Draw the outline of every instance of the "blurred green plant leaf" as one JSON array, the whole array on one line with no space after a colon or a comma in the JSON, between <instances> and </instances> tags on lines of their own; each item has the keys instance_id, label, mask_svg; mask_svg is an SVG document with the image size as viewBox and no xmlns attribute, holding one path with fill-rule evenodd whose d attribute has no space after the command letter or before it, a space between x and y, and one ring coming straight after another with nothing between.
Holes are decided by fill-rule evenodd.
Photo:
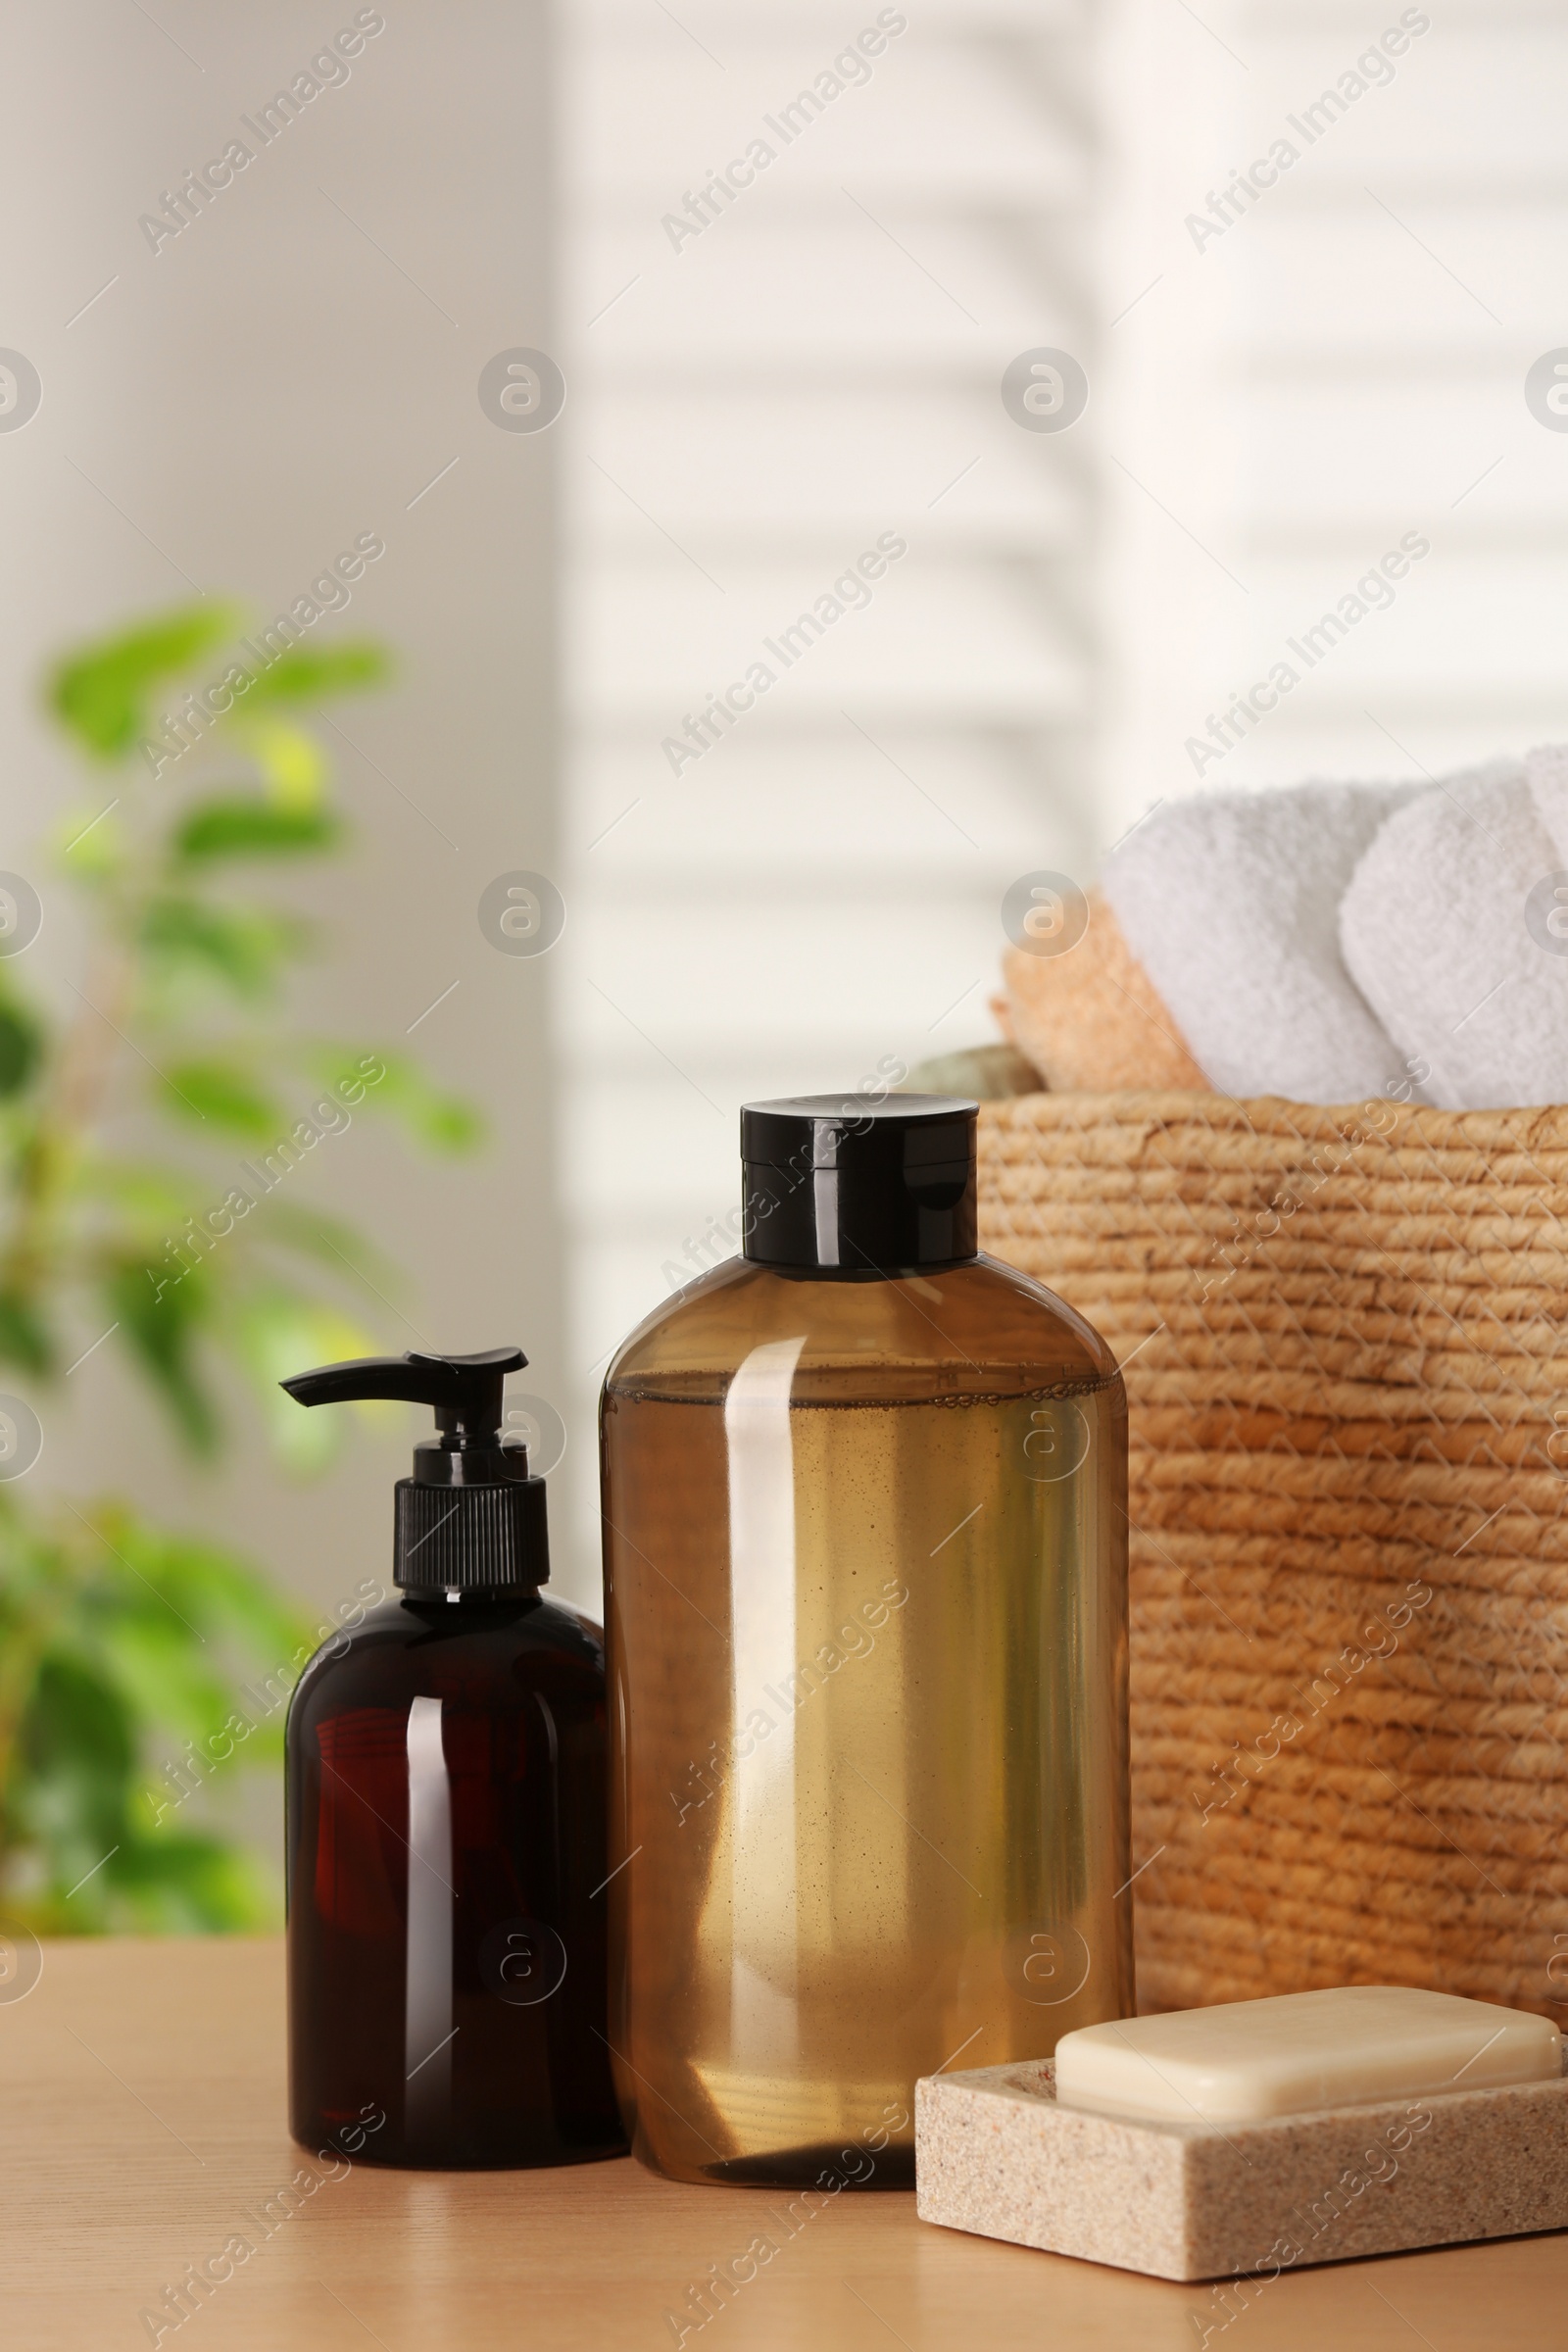
<instances>
[{"instance_id":1,"label":"blurred green plant leaf","mask_svg":"<svg viewBox=\"0 0 1568 2352\"><path fill-rule=\"evenodd\" d=\"M190 1171L96 1154L85 1160L74 1178L74 1189L93 1205L96 1247L88 1260L93 1272L100 1274L128 1255L162 1255L165 1242L201 1204L193 1191ZM117 1252L114 1244L117 1239L127 1245Z\"/></svg>"},{"instance_id":2,"label":"blurred green plant leaf","mask_svg":"<svg viewBox=\"0 0 1568 2352\"><path fill-rule=\"evenodd\" d=\"M46 1375L54 1368L54 1348L38 1308L31 1300L20 1296L14 1291L0 1290L0 1360L11 1362L40 1376Z\"/></svg>"},{"instance_id":3,"label":"blurred green plant leaf","mask_svg":"<svg viewBox=\"0 0 1568 2352\"><path fill-rule=\"evenodd\" d=\"M291 720L257 712L249 714L243 723L243 744L259 770L270 803L281 808L303 810L319 807L331 767L318 738Z\"/></svg>"},{"instance_id":4,"label":"blurred green plant leaf","mask_svg":"<svg viewBox=\"0 0 1568 2352\"><path fill-rule=\"evenodd\" d=\"M231 639L239 624L238 611L215 602L181 608L84 649L56 666L49 683L49 701L57 716L84 747L98 759L111 760L126 754L149 729L147 695L153 684L186 670L197 658Z\"/></svg>"},{"instance_id":5,"label":"blurred green plant leaf","mask_svg":"<svg viewBox=\"0 0 1568 2352\"><path fill-rule=\"evenodd\" d=\"M144 912L140 942L156 976L218 979L240 998L262 998L275 982L284 963L301 953L309 935L304 925L292 919L254 909L216 906L188 896L171 894L154 899Z\"/></svg>"},{"instance_id":6,"label":"blurred green plant leaf","mask_svg":"<svg viewBox=\"0 0 1568 2352\"><path fill-rule=\"evenodd\" d=\"M211 1396L211 1383L202 1378L194 1359L194 1339L212 1303L205 1266L198 1262L185 1269L171 1252L156 1266L130 1262L111 1272L103 1287L104 1303L120 1328L122 1343L160 1391L184 1438L197 1453L212 1454L218 1446L220 1424Z\"/></svg>"},{"instance_id":7,"label":"blurred green plant leaf","mask_svg":"<svg viewBox=\"0 0 1568 2352\"><path fill-rule=\"evenodd\" d=\"M246 707L271 702L312 703L339 693L363 691L386 683L392 668L384 649L371 641L348 640L320 649L293 648L255 679L245 699Z\"/></svg>"},{"instance_id":8,"label":"blurred green plant leaf","mask_svg":"<svg viewBox=\"0 0 1568 2352\"><path fill-rule=\"evenodd\" d=\"M103 1916L96 1924L100 1932L127 1923L142 1933L254 1932L277 1926L277 1908L257 1859L227 1838L192 1830L162 1829L143 1838L131 1834L104 1874Z\"/></svg>"},{"instance_id":9,"label":"blurred green plant leaf","mask_svg":"<svg viewBox=\"0 0 1568 2352\"><path fill-rule=\"evenodd\" d=\"M53 1816L57 1838L80 1825L84 1870L101 1859L115 1827L115 1795L135 1766L135 1742L130 1714L120 1691L72 1653L71 1635L76 1625L73 1611L39 1661L22 1740L23 1753L36 1780L25 1800L34 1818Z\"/></svg>"},{"instance_id":10,"label":"blurred green plant leaf","mask_svg":"<svg viewBox=\"0 0 1568 2352\"><path fill-rule=\"evenodd\" d=\"M182 819L173 838L176 855L187 865L240 858L272 858L321 853L337 847L343 833L339 820L326 812L304 808L280 806L255 796L214 798L197 805Z\"/></svg>"},{"instance_id":11,"label":"blurred green plant leaf","mask_svg":"<svg viewBox=\"0 0 1568 2352\"><path fill-rule=\"evenodd\" d=\"M187 1118L200 1120L217 1130L254 1142L270 1142L278 1136L284 1116L275 1099L257 1086L249 1072L233 1063L210 1059L177 1062L167 1072L165 1082L172 1111Z\"/></svg>"},{"instance_id":12,"label":"blurred green plant leaf","mask_svg":"<svg viewBox=\"0 0 1568 2352\"><path fill-rule=\"evenodd\" d=\"M37 1022L18 1004L0 1002L0 1099L23 1092L38 1067L43 1044L42 1032Z\"/></svg>"},{"instance_id":13,"label":"blurred green plant leaf","mask_svg":"<svg viewBox=\"0 0 1568 2352\"><path fill-rule=\"evenodd\" d=\"M0 1898L7 1912L39 1933L84 1933L114 1929L162 1933L271 1926L277 1907L258 1862L214 1829L244 1770L276 1761L286 1696L316 1642L309 1619L277 1596L254 1567L218 1547L156 1531L120 1505L98 1505L90 1516L68 1506L56 1523L25 1515L9 1495L0 1499L0 1755L5 1757ZM5 1870L7 1855L28 1868Z\"/></svg>"},{"instance_id":14,"label":"blurred green plant leaf","mask_svg":"<svg viewBox=\"0 0 1568 2352\"><path fill-rule=\"evenodd\" d=\"M72 1660L93 1674L101 1687L111 1687L127 1722L147 1719L167 1728L178 1739L200 1737L227 1712L227 1687L216 1656L212 1668L205 1663L202 1649L172 1610L162 1608L154 1594L146 1593L136 1603L85 1612L57 1638L52 1653L56 1661Z\"/></svg>"},{"instance_id":15,"label":"blurred green plant leaf","mask_svg":"<svg viewBox=\"0 0 1568 2352\"><path fill-rule=\"evenodd\" d=\"M127 852L127 834L113 804L92 813L78 809L56 827L54 837L57 855L73 882L85 887L100 887L124 869Z\"/></svg>"},{"instance_id":16,"label":"blurred green plant leaf","mask_svg":"<svg viewBox=\"0 0 1568 2352\"><path fill-rule=\"evenodd\" d=\"M213 1542L157 1529L122 1504L101 1503L79 1523L112 1558L199 1636L231 1641L259 1656L286 1658L304 1637L305 1620L298 1605L278 1592L256 1569Z\"/></svg>"},{"instance_id":17,"label":"blurred green plant leaf","mask_svg":"<svg viewBox=\"0 0 1568 2352\"><path fill-rule=\"evenodd\" d=\"M417 1063L410 1058L377 1053L374 1056L363 1055L346 1065L327 1055L313 1066L331 1083L342 1083L340 1074L346 1067L361 1074L366 1090L363 1106L397 1117L416 1142L440 1152L461 1152L474 1147L484 1135L483 1121L466 1101L434 1086ZM364 1065L368 1060L381 1075L365 1074Z\"/></svg>"}]
</instances>

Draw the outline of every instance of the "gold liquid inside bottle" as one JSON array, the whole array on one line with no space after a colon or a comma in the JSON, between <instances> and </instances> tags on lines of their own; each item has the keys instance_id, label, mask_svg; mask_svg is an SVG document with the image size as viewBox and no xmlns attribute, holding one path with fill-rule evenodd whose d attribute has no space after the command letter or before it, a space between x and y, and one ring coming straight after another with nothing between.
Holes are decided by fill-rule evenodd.
<instances>
[{"instance_id":1,"label":"gold liquid inside bottle","mask_svg":"<svg viewBox=\"0 0 1568 2352\"><path fill-rule=\"evenodd\" d=\"M624 2118L641 2157L673 2178L799 2184L824 2173L892 2186L912 2180L913 2085L919 2075L1049 2055L1062 2032L1133 2010L1126 1740L1125 1400L1119 1375L1095 1333L1037 1284L983 1257L926 1278L832 1281L735 1260L696 1286L629 1340L607 1379L603 1424L612 1795L611 2045Z\"/></svg>"}]
</instances>

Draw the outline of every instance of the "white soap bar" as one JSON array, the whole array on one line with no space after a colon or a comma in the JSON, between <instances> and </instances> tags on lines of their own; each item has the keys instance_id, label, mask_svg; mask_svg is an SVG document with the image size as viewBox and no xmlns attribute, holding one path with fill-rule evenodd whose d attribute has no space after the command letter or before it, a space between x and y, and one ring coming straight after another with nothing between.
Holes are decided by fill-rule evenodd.
<instances>
[{"instance_id":1,"label":"white soap bar","mask_svg":"<svg viewBox=\"0 0 1568 2352\"><path fill-rule=\"evenodd\" d=\"M1055 2086L1058 2102L1110 2113L1217 2123L1246 2122L1423 2093L1472 2090L1559 2077L1562 2041L1556 2025L1538 2015L1426 1989L1359 1984L1102 2024L1072 2031L1056 2045Z\"/></svg>"}]
</instances>

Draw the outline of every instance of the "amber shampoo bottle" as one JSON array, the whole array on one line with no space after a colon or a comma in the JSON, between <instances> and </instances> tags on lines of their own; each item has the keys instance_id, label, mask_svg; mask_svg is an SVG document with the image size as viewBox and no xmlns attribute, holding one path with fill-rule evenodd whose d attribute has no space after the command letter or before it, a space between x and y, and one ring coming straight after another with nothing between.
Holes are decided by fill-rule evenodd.
<instances>
[{"instance_id":1,"label":"amber shampoo bottle","mask_svg":"<svg viewBox=\"0 0 1568 2352\"><path fill-rule=\"evenodd\" d=\"M544 1483L501 1434L503 1376L527 1361L515 1348L468 1357L416 1354L329 1365L282 1384L302 1403L399 1396L434 1406L439 1435L416 1449L413 1477L396 1485L393 1578L399 1596L327 1643L308 1665L290 1703L286 1753L291 2131L307 2146L342 2145L358 2160L417 2167L520 2167L568 2164L625 2152L606 2057L606 1685L599 1628L540 1592L549 1573Z\"/></svg>"},{"instance_id":2,"label":"amber shampoo bottle","mask_svg":"<svg viewBox=\"0 0 1568 2352\"><path fill-rule=\"evenodd\" d=\"M1125 1396L1115 1364L1094 1329L1036 1282L975 1251L975 1104L942 1098L763 1102L743 1111L745 1253L696 1282L635 1332L610 1367L601 1418L612 1768L611 2038L620 2106L639 2157L682 2180L904 2185L913 2178L913 2084L922 2074L1051 2054L1062 2032L1133 2010L1128 1841Z\"/></svg>"}]
</instances>

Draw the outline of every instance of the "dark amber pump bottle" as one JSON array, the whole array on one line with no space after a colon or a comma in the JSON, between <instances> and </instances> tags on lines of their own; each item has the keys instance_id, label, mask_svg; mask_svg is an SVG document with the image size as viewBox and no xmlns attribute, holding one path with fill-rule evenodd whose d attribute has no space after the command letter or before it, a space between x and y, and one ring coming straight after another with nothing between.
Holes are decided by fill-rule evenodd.
<instances>
[{"instance_id":1,"label":"dark amber pump bottle","mask_svg":"<svg viewBox=\"0 0 1568 2352\"><path fill-rule=\"evenodd\" d=\"M511 1348L481 1356L365 1359L303 1374L283 1384L302 1404L390 1396L434 1405L441 1434L416 1449L414 1476L396 1486L394 1579L400 1594L316 1653L294 1693L287 1726L288 1952L291 2131L312 2148L335 2136L362 2161L430 2168L524 2167L577 2163L625 2152L606 2056L606 1683L600 1628L539 1592L549 1574L544 1481L529 1476L525 1449L501 1443L502 1379L527 1359Z\"/></svg>"}]
</instances>

